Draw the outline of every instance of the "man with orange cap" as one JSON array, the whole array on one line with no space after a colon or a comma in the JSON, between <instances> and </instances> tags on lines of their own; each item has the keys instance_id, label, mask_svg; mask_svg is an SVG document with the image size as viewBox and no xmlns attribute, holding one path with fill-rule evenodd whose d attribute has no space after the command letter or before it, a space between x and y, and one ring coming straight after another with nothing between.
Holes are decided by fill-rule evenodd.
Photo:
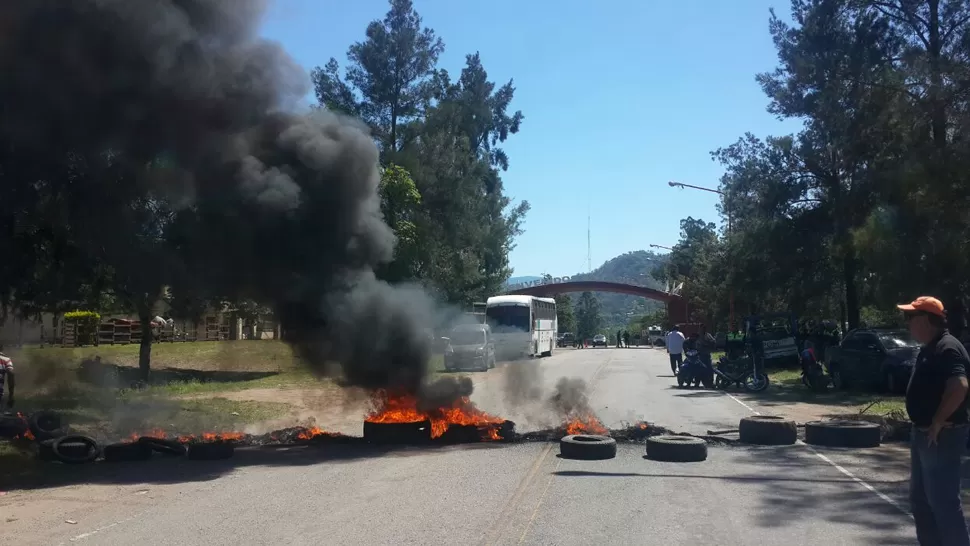
<instances>
[{"instance_id":1,"label":"man with orange cap","mask_svg":"<svg viewBox=\"0 0 970 546\"><path fill-rule=\"evenodd\" d=\"M961 458L966 448L970 431L970 415L968 411L968 372L970 357L962 343L949 333L946 327L946 310L937 298L922 296L908 304L897 306L903 311L913 338L923 345L913 370L906 393L906 407L912 424L910 501L919 543L924 546L970 546L970 541L961 499Z\"/></svg>"}]
</instances>

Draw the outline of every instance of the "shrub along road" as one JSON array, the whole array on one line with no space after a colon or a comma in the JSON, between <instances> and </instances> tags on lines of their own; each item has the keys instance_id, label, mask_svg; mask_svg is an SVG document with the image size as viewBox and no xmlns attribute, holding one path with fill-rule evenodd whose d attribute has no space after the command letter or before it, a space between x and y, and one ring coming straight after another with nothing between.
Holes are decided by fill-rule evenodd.
<instances>
[{"instance_id":1,"label":"shrub along road","mask_svg":"<svg viewBox=\"0 0 970 546\"><path fill-rule=\"evenodd\" d=\"M710 446L708 460L700 463L665 463L645 460L643 444L621 444L616 458L600 462L559 459L556 444L527 443L515 445L482 444L438 449L364 450L347 446L241 451L227 462L155 461L114 468L111 473L79 468L79 478L94 484L29 491L12 491L0 498L5 537L17 537L17 544L52 544L74 540L106 545L164 541L233 545L242 534L252 543L327 544L564 544L665 542L671 544L913 544L912 520L888 501L900 501L900 481L854 473L892 450L814 450L802 445L779 447ZM725 393L676 390L662 351L644 349L559 350L552 358L514 364L476 376L476 400L485 409L525 423L525 410L512 411L505 399L506 383L522 380L524 367L540 365L542 388L547 395L561 375L586 378L593 410L610 426L641 419L676 430L700 434L712 428L731 428L752 411Z\"/></svg>"}]
</instances>

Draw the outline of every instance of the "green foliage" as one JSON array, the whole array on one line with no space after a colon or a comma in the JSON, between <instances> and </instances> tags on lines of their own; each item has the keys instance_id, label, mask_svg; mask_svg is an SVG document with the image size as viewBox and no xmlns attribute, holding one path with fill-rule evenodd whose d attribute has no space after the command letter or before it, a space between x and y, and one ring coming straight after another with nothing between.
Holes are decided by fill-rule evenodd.
<instances>
[{"instance_id":1,"label":"green foliage","mask_svg":"<svg viewBox=\"0 0 970 546\"><path fill-rule=\"evenodd\" d=\"M555 297L557 308L557 322L559 334L569 332L575 333L577 324L572 301L570 297L566 294L560 294Z\"/></svg>"},{"instance_id":2,"label":"green foliage","mask_svg":"<svg viewBox=\"0 0 970 546\"><path fill-rule=\"evenodd\" d=\"M526 202L515 204L504 194L500 172L508 168L509 158L499 145L518 131L524 118L521 112L508 113L515 91L511 81L500 87L490 81L478 54L467 54L465 65L456 81L436 63L445 46L432 29L424 27L410 0L392 0L385 18L368 24L365 39L349 47L344 78L335 59L311 72L318 101L325 108L360 117L370 126L382 150L382 162L386 166L382 180L382 212L399 238L395 261L378 273L389 281L420 280L444 300L465 305L499 293L511 272L507 258L529 206Z\"/></svg>"},{"instance_id":3,"label":"green foliage","mask_svg":"<svg viewBox=\"0 0 970 546\"><path fill-rule=\"evenodd\" d=\"M600 304L597 298L590 292L583 292L577 302L575 311L577 336L583 339L589 338L601 332L603 325Z\"/></svg>"},{"instance_id":4,"label":"green foliage","mask_svg":"<svg viewBox=\"0 0 970 546\"><path fill-rule=\"evenodd\" d=\"M638 285L663 290L662 284L650 274L663 262L664 258L650 251L637 250L612 258L590 273L582 273L571 276L571 281L592 280ZM663 308L663 304L655 300L631 295L598 292L593 294L600 303L604 327L613 328L626 325L631 318ZM573 300L578 299L574 295Z\"/></svg>"},{"instance_id":5,"label":"green foliage","mask_svg":"<svg viewBox=\"0 0 970 546\"><path fill-rule=\"evenodd\" d=\"M716 252L709 253L705 263L686 248L698 235L685 234L671 258L674 268L657 276L674 275L683 280L685 293L706 318L722 325L727 312L728 294L733 292L738 315L789 309L800 315L841 319L849 324L893 322L894 304L922 294L934 294L945 300L954 328L963 329L968 281L962 273L970 264L970 217L965 213L970 196L970 141L960 136L967 130L968 85L970 25L970 5L952 0L919 4L901 0L794 0L791 24L773 14L768 28L779 56L776 70L756 76L768 99L768 110L782 118L799 119L804 128L793 135L759 137L749 134L712 154L723 167L721 212L732 228L715 239Z\"/></svg>"},{"instance_id":6,"label":"green foliage","mask_svg":"<svg viewBox=\"0 0 970 546\"><path fill-rule=\"evenodd\" d=\"M101 316L98 312L88 311L74 310L76 311L65 312L63 316L64 320L70 321L72 320L76 321L93 322L101 321Z\"/></svg>"}]
</instances>

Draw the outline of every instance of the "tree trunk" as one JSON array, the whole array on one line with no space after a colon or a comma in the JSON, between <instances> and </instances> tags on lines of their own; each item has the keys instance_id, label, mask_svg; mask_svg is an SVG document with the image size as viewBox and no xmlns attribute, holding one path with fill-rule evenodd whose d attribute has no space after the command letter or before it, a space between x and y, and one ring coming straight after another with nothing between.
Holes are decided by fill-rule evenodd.
<instances>
[{"instance_id":1,"label":"tree trunk","mask_svg":"<svg viewBox=\"0 0 970 546\"><path fill-rule=\"evenodd\" d=\"M153 332L151 327L152 315L151 305L144 301L139 303L138 308L138 314L141 325L141 336L139 352L139 370L141 378L144 382L148 383L150 379L150 370L151 354L153 338Z\"/></svg>"},{"instance_id":2,"label":"tree trunk","mask_svg":"<svg viewBox=\"0 0 970 546\"><path fill-rule=\"evenodd\" d=\"M856 280L857 262L854 249L849 247L843 259L843 280L845 288L845 296L846 318L848 325L848 329L854 329L859 327L860 319L860 315L858 291Z\"/></svg>"}]
</instances>

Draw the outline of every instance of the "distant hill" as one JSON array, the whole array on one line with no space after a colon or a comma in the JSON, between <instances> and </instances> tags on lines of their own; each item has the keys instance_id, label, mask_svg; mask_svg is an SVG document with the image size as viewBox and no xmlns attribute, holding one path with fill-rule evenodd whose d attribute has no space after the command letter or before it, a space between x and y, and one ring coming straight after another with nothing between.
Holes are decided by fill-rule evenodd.
<instances>
[{"instance_id":1,"label":"distant hill","mask_svg":"<svg viewBox=\"0 0 970 546\"><path fill-rule=\"evenodd\" d=\"M537 276L519 276L515 277L508 278L507 285L512 285L540 280L543 277Z\"/></svg>"},{"instance_id":2,"label":"distant hill","mask_svg":"<svg viewBox=\"0 0 970 546\"><path fill-rule=\"evenodd\" d=\"M663 290L662 286L652 275L655 267L664 263L665 257L649 251L639 250L618 256L606 262L590 273L579 273L571 276L570 281L591 280L632 284ZM604 324L608 327L621 327L627 325L632 318L652 312L661 307L662 303L649 299L628 295L598 292L594 294L600 302L603 310ZM572 294L573 301L577 298L579 294Z\"/></svg>"}]
</instances>

